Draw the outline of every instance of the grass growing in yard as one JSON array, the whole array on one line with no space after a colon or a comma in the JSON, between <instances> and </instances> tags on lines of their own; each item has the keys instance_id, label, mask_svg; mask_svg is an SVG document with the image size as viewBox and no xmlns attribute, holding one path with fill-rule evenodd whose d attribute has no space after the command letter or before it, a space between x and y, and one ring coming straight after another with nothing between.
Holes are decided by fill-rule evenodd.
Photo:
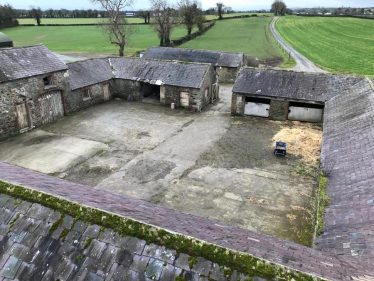
<instances>
[{"instance_id":1,"label":"grass growing in yard","mask_svg":"<svg viewBox=\"0 0 374 281\"><path fill-rule=\"evenodd\" d=\"M38 44L43 44L53 51L64 53L93 53L116 54L118 49L115 45L110 44L108 39L100 27L94 26L43 26L39 27L35 26L27 27L23 27L9 28L1 30L14 40L16 46L26 46ZM157 35L154 31L151 26L142 25L140 26L133 26L133 33L130 38L129 45L125 50L127 55L131 55L138 51L147 49L152 46L158 46L159 42ZM187 34L186 30L182 25L173 30L172 38L179 38Z\"/></svg>"},{"instance_id":2,"label":"grass growing in yard","mask_svg":"<svg viewBox=\"0 0 374 281\"><path fill-rule=\"evenodd\" d=\"M342 73L354 73L364 75L374 75L374 21L365 19L349 18L304 17L290 16L292 17L282 17L277 24L277 29L281 36L292 45L301 53L317 64L330 71Z\"/></svg>"},{"instance_id":3,"label":"grass growing in yard","mask_svg":"<svg viewBox=\"0 0 374 281\"><path fill-rule=\"evenodd\" d=\"M255 17L251 18L237 19L230 20L218 21L214 27L202 36L186 43L181 47L190 48L212 50L235 52L242 52L252 57L256 57L260 59L268 59L276 57L282 57L286 62L286 55L276 43L268 27L272 19L271 17Z\"/></svg>"}]
</instances>

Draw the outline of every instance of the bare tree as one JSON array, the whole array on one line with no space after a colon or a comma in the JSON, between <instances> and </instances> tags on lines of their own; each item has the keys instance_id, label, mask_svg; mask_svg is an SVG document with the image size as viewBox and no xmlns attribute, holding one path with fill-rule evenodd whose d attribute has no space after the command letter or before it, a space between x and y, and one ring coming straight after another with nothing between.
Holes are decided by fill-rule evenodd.
<instances>
[{"instance_id":1,"label":"bare tree","mask_svg":"<svg viewBox=\"0 0 374 281\"><path fill-rule=\"evenodd\" d=\"M126 46L128 42L128 38L130 34L130 29L125 16L124 9L125 7L129 7L133 4L133 0L91 0L94 2L99 3L106 12L109 17L108 20L108 24L103 26L104 27L104 31L108 34L111 44L117 45L119 48L119 56L124 56L125 45Z\"/></svg>"},{"instance_id":2,"label":"bare tree","mask_svg":"<svg viewBox=\"0 0 374 281\"><path fill-rule=\"evenodd\" d=\"M220 20L223 19L224 5L223 3L217 3L217 9L218 17Z\"/></svg>"},{"instance_id":3,"label":"bare tree","mask_svg":"<svg viewBox=\"0 0 374 281\"><path fill-rule=\"evenodd\" d=\"M138 13L138 17L139 16L144 19L144 23L147 24L151 23L150 22L150 19L151 15L150 11L142 10L141 9Z\"/></svg>"},{"instance_id":4,"label":"bare tree","mask_svg":"<svg viewBox=\"0 0 374 281\"><path fill-rule=\"evenodd\" d=\"M180 0L178 4L181 17L183 22L187 29L188 35L191 35L192 31L194 25L197 24L198 16L200 13L197 1L195 0Z\"/></svg>"},{"instance_id":5,"label":"bare tree","mask_svg":"<svg viewBox=\"0 0 374 281\"><path fill-rule=\"evenodd\" d=\"M39 8L32 7L31 10L32 17L36 20L38 26L42 25L41 24L41 22L42 12L40 8Z\"/></svg>"},{"instance_id":6,"label":"bare tree","mask_svg":"<svg viewBox=\"0 0 374 281\"><path fill-rule=\"evenodd\" d=\"M285 15L287 7L285 3L282 1L277 1L279 0L275 1L274 1L271 7L271 12L273 12L275 16L281 16Z\"/></svg>"},{"instance_id":7,"label":"bare tree","mask_svg":"<svg viewBox=\"0 0 374 281\"><path fill-rule=\"evenodd\" d=\"M160 46L169 46L171 42L170 38L172 29L180 22L177 11L171 6L167 0L150 0L152 7L151 9L153 14L152 20L153 26L157 33L160 39Z\"/></svg>"}]
</instances>

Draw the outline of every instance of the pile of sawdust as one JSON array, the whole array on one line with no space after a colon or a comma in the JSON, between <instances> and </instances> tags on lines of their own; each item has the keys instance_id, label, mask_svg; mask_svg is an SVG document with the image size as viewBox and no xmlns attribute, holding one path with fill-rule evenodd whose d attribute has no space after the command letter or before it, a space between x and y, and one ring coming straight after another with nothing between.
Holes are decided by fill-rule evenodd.
<instances>
[{"instance_id":1,"label":"pile of sawdust","mask_svg":"<svg viewBox=\"0 0 374 281\"><path fill-rule=\"evenodd\" d=\"M282 141L287 143L287 153L293 155L300 157L305 164L314 165L319 160L320 154L321 145L322 137L322 132L320 128L314 125L308 124L303 124L299 122L294 122L291 126L282 128L273 138L274 143L277 141Z\"/></svg>"}]
</instances>

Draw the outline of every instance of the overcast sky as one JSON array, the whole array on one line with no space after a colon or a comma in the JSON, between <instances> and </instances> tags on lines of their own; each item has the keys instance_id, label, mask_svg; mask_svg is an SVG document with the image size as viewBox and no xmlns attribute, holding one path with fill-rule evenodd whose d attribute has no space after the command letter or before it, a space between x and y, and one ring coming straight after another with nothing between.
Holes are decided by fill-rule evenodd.
<instances>
[{"instance_id":1,"label":"overcast sky","mask_svg":"<svg viewBox=\"0 0 374 281\"><path fill-rule=\"evenodd\" d=\"M80 9L99 8L99 6L94 6L90 0L0 0L0 4L10 4L15 8L26 9L33 5L45 9L52 8L57 9L61 8L70 9ZM308 1L302 0L284 0L289 8L308 7L317 7L321 6L326 7L370 7L374 7L374 0L312 0ZM273 1L274 0L219 0L227 6L231 7L235 10L244 10L261 9L263 8L268 9ZM149 0L134 0L133 9L144 9L150 6ZM204 9L214 7L217 0L200 0ZM169 0L173 2L177 0Z\"/></svg>"}]
</instances>

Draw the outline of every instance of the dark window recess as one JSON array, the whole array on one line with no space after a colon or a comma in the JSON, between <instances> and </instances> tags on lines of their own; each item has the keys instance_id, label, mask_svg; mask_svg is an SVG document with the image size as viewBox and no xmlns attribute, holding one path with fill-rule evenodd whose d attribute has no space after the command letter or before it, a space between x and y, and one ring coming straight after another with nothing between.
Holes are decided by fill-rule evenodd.
<instances>
[{"instance_id":1,"label":"dark window recess","mask_svg":"<svg viewBox=\"0 0 374 281\"><path fill-rule=\"evenodd\" d=\"M87 89L83 91L83 100L86 100L91 99L91 93L90 89Z\"/></svg>"},{"instance_id":2,"label":"dark window recess","mask_svg":"<svg viewBox=\"0 0 374 281\"><path fill-rule=\"evenodd\" d=\"M44 87L45 86L53 85L52 84L52 76L47 76L43 78Z\"/></svg>"},{"instance_id":3,"label":"dark window recess","mask_svg":"<svg viewBox=\"0 0 374 281\"><path fill-rule=\"evenodd\" d=\"M246 97L245 100L247 102L257 103L270 104L270 99L257 98L251 97Z\"/></svg>"},{"instance_id":4,"label":"dark window recess","mask_svg":"<svg viewBox=\"0 0 374 281\"><path fill-rule=\"evenodd\" d=\"M296 107L304 107L309 108L324 109L324 105L320 104L305 103L295 102L291 102L290 101L289 106Z\"/></svg>"}]
</instances>

